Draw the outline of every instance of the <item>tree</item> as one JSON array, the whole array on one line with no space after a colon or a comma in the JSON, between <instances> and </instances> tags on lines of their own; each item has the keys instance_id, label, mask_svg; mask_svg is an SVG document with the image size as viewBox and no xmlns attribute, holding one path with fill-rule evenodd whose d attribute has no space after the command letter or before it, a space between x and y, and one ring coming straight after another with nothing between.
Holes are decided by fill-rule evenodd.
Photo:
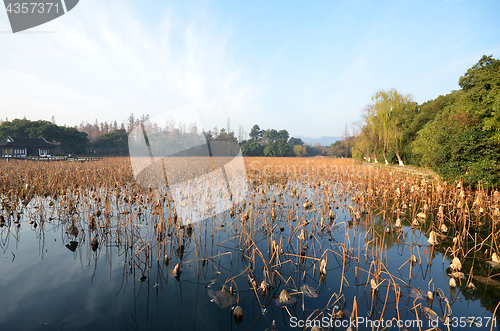
<instances>
[{"instance_id":1,"label":"tree","mask_svg":"<svg viewBox=\"0 0 500 331\"><path fill-rule=\"evenodd\" d=\"M479 119L482 123L482 129L491 133L491 138L500 143L500 128L499 124L500 120L500 60L495 59L490 56L483 55L483 57L459 79L459 84L464 92L463 97L459 102L464 106L469 105L468 111L472 111ZM470 107L471 105L476 105L472 110Z\"/></svg>"},{"instance_id":2,"label":"tree","mask_svg":"<svg viewBox=\"0 0 500 331\"><path fill-rule=\"evenodd\" d=\"M383 143L383 154L386 165L388 163L386 155L389 145L394 141L395 147L395 152L400 166L404 166L400 153L400 146L404 131L410 122L409 120L414 110L414 104L411 95L403 95L398 93L396 89L392 89L388 91L379 90L372 98L372 101L375 101L376 119L379 121L381 129L379 132L379 136Z\"/></svg>"},{"instance_id":3,"label":"tree","mask_svg":"<svg viewBox=\"0 0 500 331\"><path fill-rule=\"evenodd\" d=\"M267 129L269 130L265 130L262 136L262 140L265 144L274 143L278 139L279 135L278 136L278 131L274 129Z\"/></svg>"},{"instance_id":4,"label":"tree","mask_svg":"<svg viewBox=\"0 0 500 331\"><path fill-rule=\"evenodd\" d=\"M356 156L360 158L370 154L369 150L382 151L386 160L392 157L407 163L432 167L444 180L460 180L466 185L477 186L479 181L500 188L500 61L489 56L484 56L459 79L460 89L418 105L407 98L399 98L395 90L378 92L373 98L376 102L373 111L365 110L363 114L364 123L360 125L361 133L356 139Z\"/></svg>"},{"instance_id":5,"label":"tree","mask_svg":"<svg viewBox=\"0 0 500 331\"><path fill-rule=\"evenodd\" d=\"M109 133L105 133L96 139L92 144L92 148L95 154L102 155L107 155L112 154L116 155L121 154L128 154L128 137L126 132L123 128Z\"/></svg>"},{"instance_id":6,"label":"tree","mask_svg":"<svg viewBox=\"0 0 500 331\"><path fill-rule=\"evenodd\" d=\"M498 60L494 59L490 56L483 55L481 59L462 76L460 77L459 82L459 86L465 91L475 87L481 88L487 90L491 88L492 77L494 81L495 79L494 75L497 71L499 65Z\"/></svg>"},{"instance_id":7,"label":"tree","mask_svg":"<svg viewBox=\"0 0 500 331\"><path fill-rule=\"evenodd\" d=\"M287 130L283 129L278 131L277 134L278 135L277 140L287 142L289 138L289 134Z\"/></svg>"},{"instance_id":8,"label":"tree","mask_svg":"<svg viewBox=\"0 0 500 331\"><path fill-rule=\"evenodd\" d=\"M288 145L289 154L293 156L301 156L305 155L306 151L305 147L304 146L303 147L304 143L301 138L290 137L287 143Z\"/></svg>"},{"instance_id":9,"label":"tree","mask_svg":"<svg viewBox=\"0 0 500 331\"><path fill-rule=\"evenodd\" d=\"M234 132L231 132L227 133L223 127L220 131L219 135L214 139L212 140L219 141L230 141L232 142L237 143L237 139L234 135Z\"/></svg>"},{"instance_id":10,"label":"tree","mask_svg":"<svg viewBox=\"0 0 500 331\"><path fill-rule=\"evenodd\" d=\"M250 137L250 141L260 141L264 133L264 130L261 130L259 126L256 124L255 124L250 131L249 135Z\"/></svg>"},{"instance_id":11,"label":"tree","mask_svg":"<svg viewBox=\"0 0 500 331\"><path fill-rule=\"evenodd\" d=\"M278 153L276 143L275 144L272 140L271 142L267 143L263 151L265 156L277 156Z\"/></svg>"},{"instance_id":12,"label":"tree","mask_svg":"<svg viewBox=\"0 0 500 331\"><path fill-rule=\"evenodd\" d=\"M133 113L129 116L127 124L127 132L131 132L134 129L135 125L135 118Z\"/></svg>"},{"instance_id":13,"label":"tree","mask_svg":"<svg viewBox=\"0 0 500 331\"><path fill-rule=\"evenodd\" d=\"M439 104L440 108L434 120L428 122L418 133L418 137L412 145L414 154L419 155L422 164L432 166L444 179L461 179L464 184L477 185L478 181L482 180L496 186L500 186L500 61L488 56L484 56L458 80L462 90L455 91L444 97L445 101ZM431 103L436 104L439 98Z\"/></svg>"},{"instance_id":14,"label":"tree","mask_svg":"<svg viewBox=\"0 0 500 331\"><path fill-rule=\"evenodd\" d=\"M250 141L246 142L241 145L241 149L243 156L259 156L263 155L263 148L261 144L256 141Z\"/></svg>"},{"instance_id":15,"label":"tree","mask_svg":"<svg viewBox=\"0 0 500 331\"><path fill-rule=\"evenodd\" d=\"M294 145L293 147L293 151L296 156L302 156L306 155L306 147L304 146L298 145Z\"/></svg>"},{"instance_id":16,"label":"tree","mask_svg":"<svg viewBox=\"0 0 500 331\"><path fill-rule=\"evenodd\" d=\"M289 147L286 140L279 140L276 144L276 156L282 157L284 156L288 156L289 154Z\"/></svg>"},{"instance_id":17,"label":"tree","mask_svg":"<svg viewBox=\"0 0 500 331\"><path fill-rule=\"evenodd\" d=\"M292 146L299 145L303 145L304 143L301 138L299 138L291 137L290 139L289 137L288 144Z\"/></svg>"},{"instance_id":18,"label":"tree","mask_svg":"<svg viewBox=\"0 0 500 331\"><path fill-rule=\"evenodd\" d=\"M361 130L365 137L367 141L367 154L369 161L371 158L370 153L370 149L373 148L373 158L375 163L377 163L377 150L379 146L379 142L380 138L378 132L380 130L378 121L376 117L376 111L374 105L370 104L365 107L362 116L366 123L366 124Z\"/></svg>"},{"instance_id":19,"label":"tree","mask_svg":"<svg viewBox=\"0 0 500 331\"><path fill-rule=\"evenodd\" d=\"M0 124L0 139L5 140L8 136L34 138L44 138L48 141L55 142L60 142L60 146L53 152L56 154L85 154L87 150L88 140L86 132L81 132L73 128L55 125L48 121L38 120L40 121L32 121L24 119L15 119L11 121L5 121Z\"/></svg>"}]
</instances>

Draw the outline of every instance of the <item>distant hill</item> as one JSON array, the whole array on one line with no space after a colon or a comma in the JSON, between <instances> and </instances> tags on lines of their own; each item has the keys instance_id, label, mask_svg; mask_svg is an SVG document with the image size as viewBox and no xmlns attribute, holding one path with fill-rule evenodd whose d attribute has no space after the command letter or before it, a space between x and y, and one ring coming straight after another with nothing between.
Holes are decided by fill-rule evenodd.
<instances>
[{"instance_id":1,"label":"distant hill","mask_svg":"<svg viewBox=\"0 0 500 331\"><path fill-rule=\"evenodd\" d=\"M317 138L306 137L298 135L297 134L296 138L301 138L306 144L313 145L317 143L319 143L323 146L328 146L339 140L343 140L343 138L341 137L321 136L323 137Z\"/></svg>"}]
</instances>

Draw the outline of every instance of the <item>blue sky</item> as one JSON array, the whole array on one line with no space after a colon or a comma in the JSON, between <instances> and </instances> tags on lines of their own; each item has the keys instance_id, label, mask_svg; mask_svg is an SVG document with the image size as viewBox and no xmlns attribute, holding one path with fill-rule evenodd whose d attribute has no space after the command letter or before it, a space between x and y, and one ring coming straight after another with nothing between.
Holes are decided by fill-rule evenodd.
<instances>
[{"instance_id":1,"label":"blue sky","mask_svg":"<svg viewBox=\"0 0 500 331\"><path fill-rule=\"evenodd\" d=\"M241 123L248 132L255 122L263 128L288 129L291 135L320 136L340 136L346 124L351 128L360 117L360 112L378 89L396 88L421 103L458 88L458 79L485 54L500 58L500 25L498 21L499 1L190 1L182 2L81 0L77 7L60 18L25 32L11 34L6 11L0 11L0 117L50 120L53 115L58 124L74 125L82 122L125 120L131 113L156 115L192 103L199 107L201 120L205 127L224 127L229 116L233 130Z\"/></svg>"}]
</instances>

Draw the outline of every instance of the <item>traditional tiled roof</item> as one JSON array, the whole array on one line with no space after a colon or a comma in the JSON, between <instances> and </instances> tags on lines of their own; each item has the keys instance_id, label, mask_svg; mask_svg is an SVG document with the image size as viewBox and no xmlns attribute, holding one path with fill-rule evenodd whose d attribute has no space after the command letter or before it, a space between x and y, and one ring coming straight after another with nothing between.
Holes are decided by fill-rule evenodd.
<instances>
[{"instance_id":1,"label":"traditional tiled roof","mask_svg":"<svg viewBox=\"0 0 500 331\"><path fill-rule=\"evenodd\" d=\"M52 143L47 141L43 138L34 138L18 137L14 137L8 136L6 140L5 141L0 143L0 147L7 147L5 146L12 147L55 147L59 145L59 143Z\"/></svg>"}]
</instances>

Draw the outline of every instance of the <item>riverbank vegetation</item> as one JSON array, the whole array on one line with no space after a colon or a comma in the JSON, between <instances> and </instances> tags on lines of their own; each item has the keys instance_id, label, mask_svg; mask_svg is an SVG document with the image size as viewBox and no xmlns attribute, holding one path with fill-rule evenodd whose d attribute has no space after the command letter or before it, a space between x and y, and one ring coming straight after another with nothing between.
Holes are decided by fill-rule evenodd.
<instances>
[{"instance_id":1,"label":"riverbank vegetation","mask_svg":"<svg viewBox=\"0 0 500 331\"><path fill-rule=\"evenodd\" d=\"M413 101L411 95L404 95L395 89L378 91L372 98L373 104L368 105L362 112L362 123L360 133L356 138L352 153L355 158L374 162L408 164L432 168L445 180L460 180L466 185L477 186L480 181L489 186L500 187L500 61L490 56L484 56L458 80L460 89L426 102L420 105Z\"/></svg>"},{"instance_id":2,"label":"riverbank vegetation","mask_svg":"<svg viewBox=\"0 0 500 331\"><path fill-rule=\"evenodd\" d=\"M410 165L432 169L443 179L449 181L458 180L467 186L477 187L480 182L487 187L500 187L500 61L490 56L484 56L458 80L460 89L420 104L416 103L410 94L403 94L396 89L380 90L373 95L372 102L363 109L358 133L350 135L346 128L343 139L329 146L309 146L299 138L291 137L286 129L261 129L256 123L251 129L247 140L241 126L238 137L229 128L229 118L226 130L215 127L203 133L207 141L221 141L239 144L243 156L298 157L321 155L326 156L348 157L385 164ZM82 123L74 128L56 125L54 121L32 121L25 119L4 120L0 122L0 140L5 140L9 136L40 138L62 143L55 151L54 155L80 154L93 155L128 155L128 135L135 126L144 125L151 133L167 137L194 134L199 134L194 127L187 125L176 127L171 123L164 126L151 122L148 115L136 118L131 114L126 124L108 123Z\"/></svg>"}]
</instances>

